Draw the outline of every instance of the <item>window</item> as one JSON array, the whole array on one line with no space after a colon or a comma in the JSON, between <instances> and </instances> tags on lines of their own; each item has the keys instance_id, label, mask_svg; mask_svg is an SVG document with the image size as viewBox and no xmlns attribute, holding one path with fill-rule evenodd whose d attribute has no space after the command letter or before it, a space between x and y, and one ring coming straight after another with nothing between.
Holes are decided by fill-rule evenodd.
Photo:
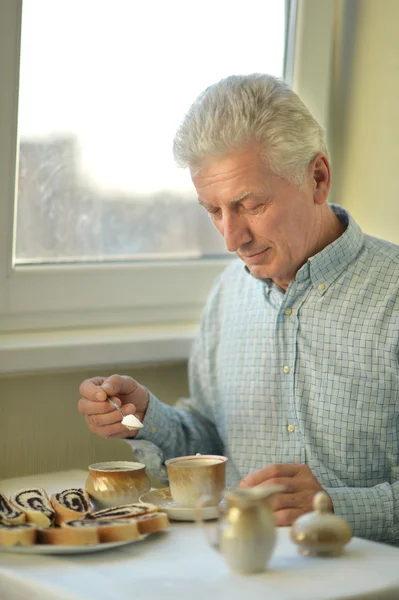
<instances>
[{"instance_id":1,"label":"window","mask_svg":"<svg viewBox=\"0 0 399 600\"><path fill-rule=\"evenodd\" d=\"M101 332L110 327L119 328L119 335L148 326L156 339L155 329L187 326L195 329L203 304L215 277L230 259L206 215L198 206L188 174L174 166L171 147L176 127L194 98L204 87L231 73L269 72L283 77L285 57L292 64L293 45L286 54L287 32L295 30L295 3L270 0L247 0L246 4L232 0L205 0L194 9L187 0L133 2L126 0L5 0L0 4L0 165L1 227L0 284L0 350L10 351L11 332L19 350L24 346L28 330L33 340L41 331L51 348L51 337L62 330L91 331L101 345ZM324 10L313 0L312 23L305 14L305 27L317 29L317 11ZM116 362L120 357L103 357L93 362ZM64 364L75 366L72 356ZM320 87L320 77L313 75Z\"/></svg>"},{"instance_id":2,"label":"window","mask_svg":"<svg viewBox=\"0 0 399 600\"><path fill-rule=\"evenodd\" d=\"M187 10L187 0L153 1L136 3L128 0L31 0L23 4L21 46L19 102L19 166L14 265L51 263L149 259L191 259L225 254L223 242L198 204L188 173L174 166L171 149L174 132L193 99L209 84L231 73L242 73L265 70L279 76L283 75L285 39L285 2L248 0L245 13L240 2L228 0L203 0L193 19ZM237 43L251 29L251 43Z\"/></svg>"}]
</instances>

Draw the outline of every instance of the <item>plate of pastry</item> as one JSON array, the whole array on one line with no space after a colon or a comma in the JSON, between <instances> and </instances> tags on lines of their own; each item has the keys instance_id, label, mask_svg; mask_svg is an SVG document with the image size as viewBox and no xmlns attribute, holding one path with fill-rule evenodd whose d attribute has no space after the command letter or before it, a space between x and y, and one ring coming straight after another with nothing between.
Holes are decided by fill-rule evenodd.
<instances>
[{"instance_id":1,"label":"plate of pastry","mask_svg":"<svg viewBox=\"0 0 399 600\"><path fill-rule=\"evenodd\" d=\"M77 554L104 551L123 546L145 539L149 534L165 530L170 526L168 516L155 505L148 503L138 503L125 505L93 512L87 492L80 488L67 489L49 498L43 488L22 490L8 498L0 491L0 552L27 554Z\"/></svg>"},{"instance_id":2,"label":"plate of pastry","mask_svg":"<svg viewBox=\"0 0 399 600\"><path fill-rule=\"evenodd\" d=\"M128 545L148 537L145 535L138 539L121 542L116 542L81 545L66 545L40 544L36 543L32 545L25 546L21 545L7 546L0 545L0 553L4 553L32 555L67 555L86 554L110 550Z\"/></svg>"}]
</instances>

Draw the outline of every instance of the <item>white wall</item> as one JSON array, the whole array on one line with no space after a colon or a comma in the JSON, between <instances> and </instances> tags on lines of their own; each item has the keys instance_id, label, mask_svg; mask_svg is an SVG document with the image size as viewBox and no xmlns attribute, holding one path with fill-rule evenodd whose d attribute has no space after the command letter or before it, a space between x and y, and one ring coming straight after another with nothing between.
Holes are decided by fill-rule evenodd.
<instances>
[{"instance_id":1,"label":"white wall","mask_svg":"<svg viewBox=\"0 0 399 600\"><path fill-rule=\"evenodd\" d=\"M333 94L336 105L332 105L333 121L331 125L332 136L335 140L333 155L333 173L336 183L334 200L347 208L357 220L365 232L384 238L399 244L399 23L399 0L350 0L345 24L346 32L341 46L336 49L336 69ZM343 46L348 52L342 52Z\"/></svg>"}]
</instances>

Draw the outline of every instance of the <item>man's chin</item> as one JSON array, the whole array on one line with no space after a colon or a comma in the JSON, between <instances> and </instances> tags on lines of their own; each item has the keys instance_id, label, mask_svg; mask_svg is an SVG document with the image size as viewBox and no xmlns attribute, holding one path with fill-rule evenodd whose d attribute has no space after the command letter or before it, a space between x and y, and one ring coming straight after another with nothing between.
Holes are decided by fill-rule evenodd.
<instances>
[{"instance_id":1,"label":"man's chin","mask_svg":"<svg viewBox=\"0 0 399 600\"><path fill-rule=\"evenodd\" d=\"M272 279L270 271L265 265L246 265L248 269L252 276L256 278L261 280Z\"/></svg>"}]
</instances>

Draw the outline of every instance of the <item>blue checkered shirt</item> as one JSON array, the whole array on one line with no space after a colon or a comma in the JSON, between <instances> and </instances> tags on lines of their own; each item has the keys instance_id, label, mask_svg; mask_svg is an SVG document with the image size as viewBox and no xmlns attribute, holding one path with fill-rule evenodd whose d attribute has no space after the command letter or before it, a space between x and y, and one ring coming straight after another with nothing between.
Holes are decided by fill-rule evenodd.
<instances>
[{"instance_id":1,"label":"blue checkered shirt","mask_svg":"<svg viewBox=\"0 0 399 600\"><path fill-rule=\"evenodd\" d=\"M347 519L357 536L399 544L399 247L365 235L349 214L336 204L331 207L347 228L342 236L308 261L298 272L285 293L269 281L257 280L248 273L240 260L234 261L217 280L206 305L189 364L190 400L181 408L166 406L152 395L139 439L150 440L162 449L164 458L198 453L215 453L228 455L227 485L234 486L247 474L273 463L306 463L333 500L335 513Z\"/></svg>"}]
</instances>

